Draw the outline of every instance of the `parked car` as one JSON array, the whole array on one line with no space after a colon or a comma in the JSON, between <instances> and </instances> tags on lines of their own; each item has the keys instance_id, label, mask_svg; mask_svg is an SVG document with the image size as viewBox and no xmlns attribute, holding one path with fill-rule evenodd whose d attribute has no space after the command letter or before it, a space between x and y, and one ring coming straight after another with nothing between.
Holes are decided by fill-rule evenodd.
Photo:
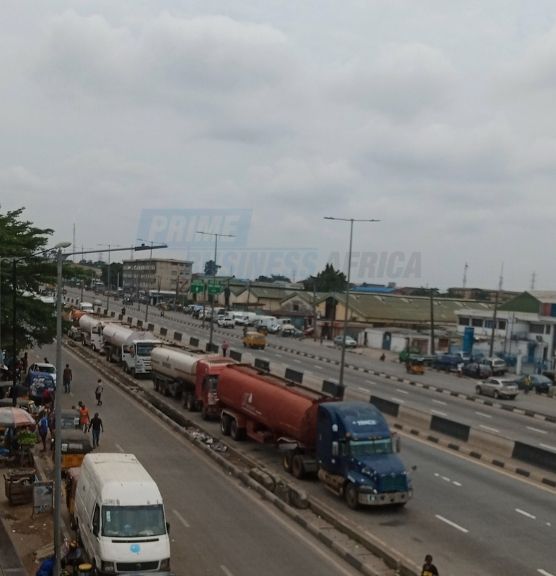
<instances>
[{"instance_id":1,"label":"parked car","mask_svg":"<svg viewBox=\"0 0 556 576\"><path fill-rule=\"evenodd\" d=\"M479 362L470 362L463 365L463 374L470 377L475 378L482 379L486 379L492 376L491 368L486 365Z\"/></svg>"},{"instance_id":2,"label":"parked car","mask_svg":"<svg viewBox=\"0 0 556 576\"><path fill-rule=\"evenodd\" d=\"M353 348L357 347L357 343L355 339L354 339L350 336L346 335L345 340L345 347L348 348ZM343 335L339 335L334 338L334 344L341 347L343 346Z\"/></svg>"},{"instance_id":3,"label":"parked car","mask_svg":"<svg viewBox=\"0 0 556 576\"><path fill-rule=\"evenodd\" d=\"M499 378L494 378L492 377L479 383L476 387L476 394L492 396L497 399L502 398L515 399L519 392L519 389L514 380Z\"/></svg>"},{"instance_id":4,"label":"parked car","mask_svg":"<svg viewBox=\"0 0 556 576\"><path fill-rule=\"evenodd\" d=\"M550 393L553 385L552 381L547 376L543 375L535 374L530 375L523 375L515 380L514 381L519 389L527 390L526 379L530 377L531 389L538 393Z\"/></svg>"},{"instance_id":5,"label":"parked car","mask_svg":"<svg viewBox=\"0 0 556 576\"><path fill-rule=\"evenodd\" d=\"M480 360L480 363L489 367L493 376L501 375L505 374L507 370L507 366L504 360L496 357L492 357L488 358L484 358Z\"/></svg>"},{"instance_id":6,"label":"parked car","mask_svg":"<svg viewBox=\"0 0 556 576\"><path fill-rule=\"evenodd\" d=\"M234 328L235 324L235 321L233 317L229 316L219 316L217 320L217 324L219 327L226 328Z\"/></svg>"},{"instance_id":7,"label":"parked car","mask_svg":"<svg viewBox=\"0 0 556 576\"><path fill-rule=\"evenodd\" d=\"M300 338L304 335L302 331L298 329L292 324L282 324L280 332L280 335L284 337L289 337Z\"/></svg>"}]
</instances>

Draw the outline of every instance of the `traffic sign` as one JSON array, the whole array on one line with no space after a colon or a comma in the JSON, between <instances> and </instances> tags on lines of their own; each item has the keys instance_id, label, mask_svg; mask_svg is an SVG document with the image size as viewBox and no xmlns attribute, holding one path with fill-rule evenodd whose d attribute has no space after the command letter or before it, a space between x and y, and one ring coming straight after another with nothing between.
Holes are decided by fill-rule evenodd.
<instances>
[{"instance_id":1,"label":"traffic sign","mask_svg":"<svg viewBox=\"0 0 556 576\"><path fill-rule=\"evenodd\" d=\"M191 293L196 294L196 293L200 293L204 291L204 284L193 283L191 286Z\"/></svg>"},{"instance_id":2,"label":"traffic sign","mask_svg":"<svg viewBox=\"0 0 556 576\"><path fill-rule=\"evenodd\" d=\"M221 293L220 292L222 291L222 286L216 284L214 285L209 285L208 288L208 294L212 295L216 295Z\"/></svg>"}]
</instances>

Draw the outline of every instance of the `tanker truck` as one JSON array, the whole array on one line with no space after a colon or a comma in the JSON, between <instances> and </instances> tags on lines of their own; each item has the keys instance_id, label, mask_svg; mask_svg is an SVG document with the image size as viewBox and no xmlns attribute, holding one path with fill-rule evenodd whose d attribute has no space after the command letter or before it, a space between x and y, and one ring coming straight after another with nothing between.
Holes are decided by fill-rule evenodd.
<instances>
[{"instance_id":1,"label":"tanker truck","mask_svg":"<svg viewBox=\"0 0 556 576\"><path fill-rule=\"evenodd\" d=\"M217 384L220 372L234 360L192 349L173 348L162 346L153 349L151 353L152 371L152 379L156 390L163 394L178 399L183 397L185 406L191 411L200 410L203 418L215 417L219 416L219 408L217 392Z\"/></svg>"},{"instance_id":2,"label":"tanker truck","mask_svg":"<svg viewBox=\"0 0 556 576\"><path fill-rule=\"evenodd\" d=\"M411 479L397 453L399 443L395 442L384 417L373 405L362 402L337 401L343 397L343 388L337 386L330 396L277 376L262 372L246 364L228 365L221 373L218 382L218 394L221 405L221 432L238 441L247 437L261 443L273 443L281 450L283 468L297 478L316 474L325 487L344 499L352 510L362 506L404 506L412 495Z\"/></svg>"},{"instance_id":3,"label":"tanker truck","mask_svg":"<svg viewBox=\"0 0 556 576\"><path fill-rule=\"evenodd\" d=\"M118 324L110 323L104 326L102 333L104 350L108 361L121 363L125 372L129 373L134 377L141 375L151 374L151 353L153 348L162 344L152 333L148 332L135 330L129 327Z\"/></svg>"},{"instance_id":4,"label":"tanker truck","mask_svg":"<svg viewBox=\"0 0 556 576\"><path fill-rule=\"evenodd\" d=\"M100 352L103 348L103 340L102 336L103 324L100 319L85 313L79 319L79 329L81 333L81 338L83 345L91 347L94 351Z\"/></svg>"}]
</instances>

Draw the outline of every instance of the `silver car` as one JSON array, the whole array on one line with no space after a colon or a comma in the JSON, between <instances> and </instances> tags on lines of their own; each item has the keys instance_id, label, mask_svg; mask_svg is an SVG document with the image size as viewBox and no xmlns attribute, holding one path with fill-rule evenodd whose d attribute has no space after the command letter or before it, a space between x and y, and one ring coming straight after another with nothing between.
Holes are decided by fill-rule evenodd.
<instances>
[{"instance_id":1,"label":"silver car","mask_svg":"<svg viewBox=\"0 0 556 576\"><path fill-rule=\"evenodd\" d=\"M502 398L515 399L519 392L517 384L512 380L500 378L490 378L479 383L476 387L476 393L480 395L487 395L492 396L497 399Z\"/></svg>"}]
</instances>

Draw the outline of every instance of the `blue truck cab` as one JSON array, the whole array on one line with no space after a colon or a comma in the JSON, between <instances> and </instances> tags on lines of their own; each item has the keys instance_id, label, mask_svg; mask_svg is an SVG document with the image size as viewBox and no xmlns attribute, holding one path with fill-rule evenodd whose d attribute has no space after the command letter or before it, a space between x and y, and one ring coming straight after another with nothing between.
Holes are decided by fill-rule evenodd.
<instances>
[{"instance_id":1,"label":"blue truck cab","mask_svg":"<svg viewBox=\"0 0 556 576\"><path fill-rule=\"evenodd\" d=\"M373 405L360 402L326 402L319 406L317 429L316 453L319 480L335 493L344 497L348 506L353 509L363 506L404 506L412 496L411 480L401 460L396 453L396 446L388 425L382 413Z\"/></svg>"}]
</instances>

